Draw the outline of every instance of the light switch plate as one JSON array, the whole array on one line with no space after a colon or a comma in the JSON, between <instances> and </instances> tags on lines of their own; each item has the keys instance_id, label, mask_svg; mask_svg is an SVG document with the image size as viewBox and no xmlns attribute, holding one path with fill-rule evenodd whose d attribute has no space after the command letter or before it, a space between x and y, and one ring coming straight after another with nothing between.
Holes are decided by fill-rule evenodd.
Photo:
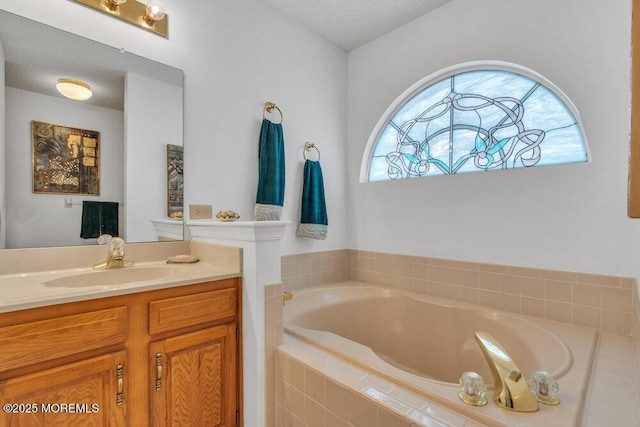
<instances>
[{"instance_id":1,"label":"light switch plate","mask_svg":"<svg viewBox=\"0 0 640 427\"><path fill-rule=\"evenodd\" d=\"M212 205L190 204L189 207L190 219L212 219Z\"/></svg>"}]
</instances>

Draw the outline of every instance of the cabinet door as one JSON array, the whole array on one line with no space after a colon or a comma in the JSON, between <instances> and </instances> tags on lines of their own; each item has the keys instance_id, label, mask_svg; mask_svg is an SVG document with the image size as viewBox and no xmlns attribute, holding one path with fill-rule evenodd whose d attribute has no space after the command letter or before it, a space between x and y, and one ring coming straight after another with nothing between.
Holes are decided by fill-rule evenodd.
<instances>
[{"instance_id":1,"label":"cabinet door","mask_svg":"<svg viewBox=\"0 0 640 427\"><path fill-rule=\"evenodd\" d=\"M229 323L155 342L150 345L151 387L151 417L153 426L200 427L223 426L236 426L237 396L237 364L236 323Z\"/></svg>"},{"instance_id":2,"label":"cabinet door","mask_svg":"<svg viewBox=\"0 0 640 427\"><path fill-rule=\"evenodd\" d=\"M126 372L124 368L125 352L116 352L83 360L38 372L8 379L0 382L0 402L3 406L0 418L0 427L26 426L30 427L119 426L126 426L126 406L122 394Z\"/></svg>"}]
</instances>

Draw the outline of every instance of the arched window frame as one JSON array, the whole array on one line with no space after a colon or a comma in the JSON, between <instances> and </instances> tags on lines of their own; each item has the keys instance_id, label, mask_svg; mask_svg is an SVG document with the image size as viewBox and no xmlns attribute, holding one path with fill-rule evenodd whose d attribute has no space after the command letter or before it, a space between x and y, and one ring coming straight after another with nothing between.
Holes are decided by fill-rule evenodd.
<instances>
[{"instance_id":1,"label":"arched window frame","mask_svg":"<svg viewBox=\"0 0 640 427\"><path fill-rule=\"evenodd\" d=\"M504 71L521 75L539 83L548 89L562 101L575 118L584 142L587 157L586 162L591 162L591 157L585 131L578 110L565 93L547 78L532 70L517 64L501 61L473 61L459 64L434 72L415 83L394 100L378 121L368 139L362 158L360 173L360 183L369 182L371 163L379 138L389 122L404 105L425 89L443 80L462 73L473 71Z\"/></svg>"}]
</instances>

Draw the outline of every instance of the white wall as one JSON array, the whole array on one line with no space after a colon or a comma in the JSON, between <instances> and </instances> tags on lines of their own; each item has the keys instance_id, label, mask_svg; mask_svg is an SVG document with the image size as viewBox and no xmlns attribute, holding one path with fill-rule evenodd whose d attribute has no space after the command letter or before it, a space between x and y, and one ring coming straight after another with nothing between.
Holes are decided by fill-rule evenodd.
<instances>
[{"instance_id":1,"label":"white wall","mask_svg":"<svg viewBox=\"0 0 640 427\"><path fill-rule=\"evenodd\" d=\"M183 133L183 92L182 88L129 72L126 77L125 98L125 207L125 234L127 242L138 242L153 241L157 239L156 233L150 220L167 218L167 144L182 145Z\"/></svg>"},{"instance_id":2,"label":"white wall","mask_svg":"<svg viewBox=\"0 0 640 427\"><path fill-rule=\"evenodd\" d=\"M350 53L348 87L348 212L349 248L357 249L616 275L635 276L638 256L638 224L626 216L629 129L631 1L602 2L598 0L484 0L455 0L432 12ZM564 91L580 111L593 159L592 163L436 177L394 182L358 183L360 163L366 143L373 128L389 104L406 89L423 77L448 66L474 60L500 60L520 64L544 75Z\"/></svg>"},{"instance_id":3,"label":"white wall","mask_svg":"<svg viewBox=\"0 0 640 427\"><path fill-rule=\"evenodd\" d=\"M193 55L198 64L194 69L185 69L186 106L185 175L186 196L190 203L212 203L214 214L219 210L237 210L247 220L252 219L257 187L257 147L263 105L267 101L275 102L284 112L284 133L287 170L283 219L292 221L292 226L287 229L281 244L283 255L346 248L345 164L346 108L346 54L342 51L261 2L251 0L231 2L199 2L209 23L203 23L201 17L196 18L191 42L199 47ZM315 142L321 151L330 230L326 241L307 241L296 239L295 230L299 219L302 182L303 148L306 141ZM208 34L198 23L212 30Z\"/></svg>"},{"instance_id":4,"label":"white wall","mask_svg":"<svg viewBox=\"0 0 640 427\"><path fill-rule=\"evenodd\" d=\"M6 116L6 133L7 219L7 248L18 248L44 246L80 245L88 242L80 238L82 211L82 200L112 201L122 203L124 199L123 166L123 112L17 89L6 87ZM31 124L32 120L85 129L100 131L100 196L64 194L33 194L32 189L32 171ZM71 208L65 207L64 199L71 197L73 201ZM121 208L119 215L121 233L123 212Z\"/></svg>"}]
</instances>

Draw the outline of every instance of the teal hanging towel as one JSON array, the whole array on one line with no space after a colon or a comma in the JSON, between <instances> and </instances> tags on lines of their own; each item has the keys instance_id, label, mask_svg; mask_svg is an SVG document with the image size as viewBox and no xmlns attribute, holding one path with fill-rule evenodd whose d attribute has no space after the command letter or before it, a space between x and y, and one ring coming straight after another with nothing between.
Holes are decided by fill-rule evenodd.
<instances>
[{"instance_id":1,"label":"teal hanging towel","mask_svg":"<svg viewBox=\"0 0 640 427\"><path fill-rule=\"evenodd\" d=\"M326 240L328 223L325 198L322 170L319 161L315 161L307 159L304 166L304 177L302 197L301 218L297 231L297 237L307 239Z\"/></svg>"},{"instance_id":2,"label":"teal hanging towel","mask_svg":"<svg viewBox=\"0 0 640 427\"><path fill-rule=\"evenodd\" d=\"M282 209L284 200L285 184L285 160L283 130L281 123L273 123L267 119L263 119L259 138L258 167L258 185L254 215L256 221L261 221L280 220L282 215Z\"/></svg>"}]
</instances>

